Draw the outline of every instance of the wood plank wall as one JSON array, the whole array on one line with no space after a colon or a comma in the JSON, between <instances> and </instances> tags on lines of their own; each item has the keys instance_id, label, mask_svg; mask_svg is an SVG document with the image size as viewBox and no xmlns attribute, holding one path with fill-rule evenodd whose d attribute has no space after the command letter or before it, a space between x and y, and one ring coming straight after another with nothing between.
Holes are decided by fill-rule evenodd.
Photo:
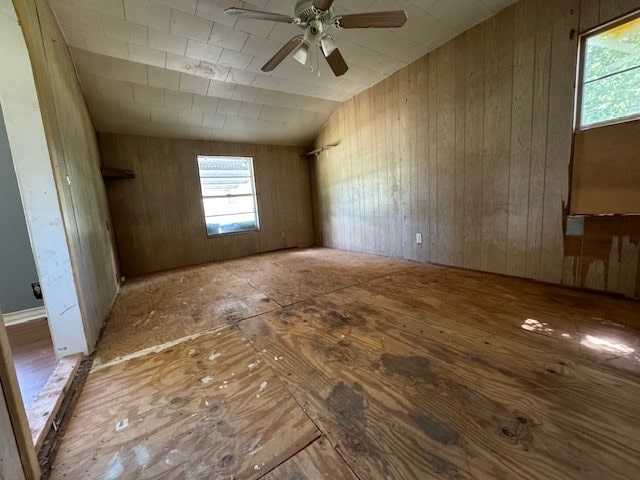
<instances>
[{"instance_id":1,"label":"wood plank wall","mask_svg":"<svg viewBox=\"0 0 640 480\"><path fill-rule=\"evenodd\" d=\"M90 350L93 345L118 291L115 255L106 193L99 169L100 161L96 133L80 87L66 42L46 0L13 0L16 12L20 20L30 57L51 158L70 250L81 310Z\"/></svg>"},{"instance_id":2,"label":"wood plank wall","mask_svg":"<svg viewBox=\"0 0 640 480\"><path fill-rule=\"evenodd\" d=\"M337 110L316 140L315 147L340 140L340 145L321 154L311 165L316 243L326 246L480 270L640 296L640 269L638 262L640 219L636 217L586 219L585 236L564 238L569 189L569 173L572 147L575 76L579 33L640 7L640 0L522 0L350 100ZM422 245L416 243L415 233L422 233Z\"/></svg>"},{"instance_id":3,"label":"wood plank wall","mask_svg":"<svg viewBox=\"0 0 640 480\"><path fill-rule=\"evenodd\" d=\"M134 170L135 179L108 180L107 189L119 248L121 267L124 274L131 276L291 247L305 247L313 244L313 232L309 183L309 159L299 157L301 150L297 147L290 147L169 139L100 133L99 136L104 166ZM206 234L196 158L198 154L211 155L249 156L254 158L255 179L260 223L260 231L209 238Z\"/></svg>"}]
</instances>

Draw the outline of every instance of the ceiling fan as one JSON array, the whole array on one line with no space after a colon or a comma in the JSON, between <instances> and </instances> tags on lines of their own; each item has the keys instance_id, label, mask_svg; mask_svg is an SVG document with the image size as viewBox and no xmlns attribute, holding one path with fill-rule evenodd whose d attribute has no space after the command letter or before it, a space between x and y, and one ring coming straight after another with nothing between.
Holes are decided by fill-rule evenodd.
<instances>
[{"instance_id":1,"label":"ceiling fan","mask_svg":"<svg viewBox=\"0 0 640 480\"><path fill-rule=\"evenodd\" d=\"M290 53L300 64L306 64L310 48L319 44L324 56L335 75L340 76L347 72L348 67L337 46L328 32L331 27L340 28L393 28L402 27L408 18L403 10L353 14L335 15L332 8L334 0L298 0L295 5L293 17L285 15L241 8L229 8L225 10L225 14L246 18L286 23L295 24L304 30L303 34L295 36L280 49L261 69L266 72L273 71Z\"/></svg>"}]
</instances>

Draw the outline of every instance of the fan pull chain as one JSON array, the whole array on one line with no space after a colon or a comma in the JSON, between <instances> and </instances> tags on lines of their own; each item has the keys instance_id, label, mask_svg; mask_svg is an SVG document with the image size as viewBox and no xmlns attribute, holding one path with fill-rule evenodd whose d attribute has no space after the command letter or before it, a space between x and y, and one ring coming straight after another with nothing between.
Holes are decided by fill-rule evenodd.
<instances>
[{"instance_id":1,"label":"fan pull chain","mask_svg":"<svg viewBox=\"0 0 640 480\"><path fill-rule=\"evenodd\" d=\"M320 48L316 43L316 61L317 77L320 78L321 76L319 65L320 65L319 60L319 48Z\"/></svg>"},{"instance_id":2,"label":"fan pull chain","mask_svg":"<svg viewBox=\"0 0 640 480\"><path fill-rule=\"evenodd\" d=\"M310 73L313 73L314 71L313 61L313 57L312 52L309 56L309 69Z\"/></svg>"}]
</instances>

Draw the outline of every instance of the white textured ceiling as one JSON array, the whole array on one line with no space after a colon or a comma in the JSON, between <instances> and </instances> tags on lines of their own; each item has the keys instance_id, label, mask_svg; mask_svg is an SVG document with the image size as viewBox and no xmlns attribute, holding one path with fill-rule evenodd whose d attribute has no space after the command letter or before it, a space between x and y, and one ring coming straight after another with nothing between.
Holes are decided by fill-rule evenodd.
<instances>
[{"instance_id":1,"label":"white textured ceiling","mask_svg":"<svg viewBox=\"0 0 640 480\"><path fill-rule=\"evenodd\" d=\"M343 102L515 1L507 0L335 0L335 13L348 13L403 9L409 15L406 25L399 29L334 30L333 36L350 68L344 76L334 77L322 57L319 61L319 74L289 58L271 73L263 73L260 68L286 41L302 31L295 25L245 19L225 15L223 10L231 6L264 10L293 15L294 0L49 0L72 53L86 100L98 131L173 137L278 144L306 145L315 137L330 115ZM316 56L312 55L312 65L316 66Z\"/></svg>"}]
</instances>

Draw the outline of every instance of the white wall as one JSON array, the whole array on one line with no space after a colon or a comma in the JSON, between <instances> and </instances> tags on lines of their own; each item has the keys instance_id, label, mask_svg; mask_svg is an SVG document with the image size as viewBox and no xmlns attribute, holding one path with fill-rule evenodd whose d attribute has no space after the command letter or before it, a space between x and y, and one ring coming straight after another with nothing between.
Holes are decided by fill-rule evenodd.
<instances>
[{"instance_id":1,"label":"white wall","mask_svg":"<svg viewBox=\"0 0 640 480\"><path fill-rule=\"evenodd\" d=\"M44 306L42 300L36 299L32 292L31 284L39 281L37 274L16 177L2 113L2 106L0 103L0 226L0 266L0 309L6 313L17 312Z\"/></svg>"},{"instance_id":2,"label":"white wall","mask_svg":"<svg viewBox=\"0 0 640 480\"><path fill-rule=\"evenodd\" d=\"M6 127L32 245L49 320L50 329L58 357L80 352L88 354L88 347L80 310L78 296L75 286L70 255L57 193L31 66L23 35L11 0L0 0L0 55L3 73L0 77L0 98L5 118Z\"/></svg>"}]
</instances>

